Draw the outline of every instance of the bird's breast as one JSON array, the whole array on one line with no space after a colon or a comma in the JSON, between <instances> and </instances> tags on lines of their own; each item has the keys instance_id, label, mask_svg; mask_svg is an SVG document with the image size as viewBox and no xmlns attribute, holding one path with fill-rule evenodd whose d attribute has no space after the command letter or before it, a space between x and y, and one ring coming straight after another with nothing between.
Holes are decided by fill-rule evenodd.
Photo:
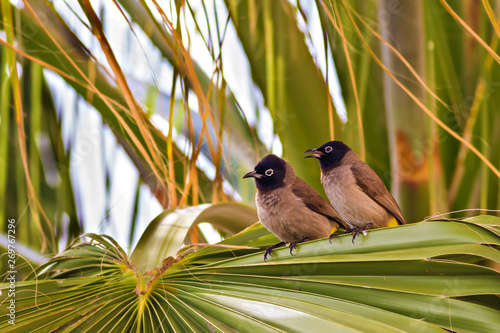
<instances>
[{"instance_id":1,"label":"bird's breast","mask_svg":"<svg viewBox=\"0 0 500 333\"><path fill-rule=\"evenodd\" d=\"M337 206L342 210L343 206L345 206L349 200L347 196L358 190L354 177L351 172L350 167L346 166L341 166L336 168L335 168L321 174L321 180L325 190L325 192L331 203L338 211Z\"/></svg>"},{"instance_id":2,"label":"bird's breast","mask_svg":"<svg viewBox=\"0 0 500 333\"><path fill-rule=\"evenodd\" d=\"M271 191L258 191L256 199L257 206L259 219L267 228L272 224L279 224L282 216L286 216L291 214L290 210L290 206L294 199L292 195L287 191L283 188L279 188Z\"/></svg>"},{"instance_id":3,"label":"bird's breast","mask_svg":"<svg viewBox=\"0 0 500 333\"><path fill-rule=\"evenodd\" d=\"M361 227L370 222L376 224L384 223L389 217L386 210L364 192L358 185L349 165L338 167L322 174L321 179L326 194L330 202L347 224L353 227Z\"/></svg>"}]
</instances>

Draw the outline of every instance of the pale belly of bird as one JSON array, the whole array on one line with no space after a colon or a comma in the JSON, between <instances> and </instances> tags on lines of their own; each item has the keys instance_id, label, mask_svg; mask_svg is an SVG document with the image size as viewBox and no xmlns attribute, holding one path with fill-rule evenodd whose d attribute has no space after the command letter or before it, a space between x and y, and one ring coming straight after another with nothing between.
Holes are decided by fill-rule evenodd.
<instances>
[{"instance_id":1,"label":"pale belly of bird","mask_svg":"<svg viewBox=\"0 0 500 333\"><path fill-rule=\"evenodd\" d=\"M386 226L387 222L393 219L393 216L388 213L386 209L381 206L367 195L362 190L356 183L349 166L341 166L331 170L326 174L322 174L321 179L324 186L325 192L331 204L348 225L352 228L364 227L367 223L373 223L373 228L377 228Z\"/></svg>"},{"instance_id":2,"label":"pale belly of bird","mask_svg":"<svg viewBox=\"0 0 500 333\"><path fill-rule=\"evenodd\" d=\"M256 198L259 219L264 226L281 240L287 243L298 241L305 238L314 239L324 238L329 236L331 231L331 227L329 219L312 211L297 197L293 193L289 188L276 189L271 192L258 192Z\"/></svg>"}]
</instances>

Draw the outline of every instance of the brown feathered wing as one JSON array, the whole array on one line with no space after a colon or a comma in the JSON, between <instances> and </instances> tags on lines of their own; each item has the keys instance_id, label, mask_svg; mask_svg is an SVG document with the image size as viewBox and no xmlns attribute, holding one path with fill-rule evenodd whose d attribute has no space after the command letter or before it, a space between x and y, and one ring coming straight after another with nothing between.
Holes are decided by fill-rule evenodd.
<instances>
[{"instance_id":1,"label":"brown feathered wing","mask_svg":"<svg viewBox=\"0 0 500 333\"><path fill-rule=\"evenodd\" d=\"M301 198L307 207L313 211L324 216L337 223L341 225L343 228L348 229L348 225L346 223L340 216L328 201L327 201L316 191L309 185L305 181L298 177L296 177L296 181L292 187L292 191L297 197Z\"/></svg>"},{"instance_id":2,"label":"brown feathered wing","mask_svg":"<svg viewBox=\"0 0 500 333\"><path fill-rule=\"evenodd\" d=\"M356 183L362 191L384 208L397 219L399 224L406 224L406 223L399 206L387 189L378 175L367 165L364 162L360 161L360 163L351 167L351 170L356 180Z\"/></svg>"}]
</instances>

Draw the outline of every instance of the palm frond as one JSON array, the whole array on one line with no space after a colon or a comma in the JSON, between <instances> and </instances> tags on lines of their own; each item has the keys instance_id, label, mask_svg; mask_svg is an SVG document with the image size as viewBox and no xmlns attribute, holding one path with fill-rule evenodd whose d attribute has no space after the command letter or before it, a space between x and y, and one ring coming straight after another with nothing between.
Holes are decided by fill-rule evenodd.
<instances>
[{"instance_id":1,"label":"palm frond","mask_svg":"<svg viewBox=\"0 0 500 333\"><path fill-rule=\"evenodd\" d=\"M349 235L336 237L331 244L325 239L309 242L299 246L292 257L287 247L273 251L273 257L267 264L263 260L263 249L278 240L258 223L212 247L205 247L196 251L180 252L178 256L164 261L164 266L145 275L138 271L117 243L108 237L90 234L76 241L60 255L38 269L38 279L17 283L16 326L8 325L5 309L1 314L0 328L5 332L25 331L36 328L48 330L111 331L256 331L309 331L311 327L357 332L402 331L430 331L490 332L499 330L500 304L497 300L499 272L478 264L486 260L500 263L500 256L497 248L500 244L499 218L491 216L478 216L468 220L429 221L416 224L370 231L353 244ZM3 283L1 287L3 303L10 285ZM183 220L180 210L171 217Z\"/></svg>"}]
</instances>

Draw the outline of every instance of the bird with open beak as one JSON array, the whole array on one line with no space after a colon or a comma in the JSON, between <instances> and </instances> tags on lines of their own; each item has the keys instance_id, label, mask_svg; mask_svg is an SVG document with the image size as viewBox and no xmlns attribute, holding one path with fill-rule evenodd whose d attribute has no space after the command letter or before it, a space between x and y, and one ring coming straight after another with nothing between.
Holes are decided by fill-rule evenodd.
<instances>
[{"instance_id":1,"label":"bird with open beak","mask_svg":"<svg viewBox=\"0 0 500 333\"><path fill-rule=\"evenodd\" d=\"M400 208L380 178L369 166L359 159L352 149L340 141L330 141L315 149L308 150L304 153L311 153L308 157L318 158L321 169L321 180L326 194L331 204L349 226L348 232L353 232L353 241L360 232L364 232L368 229L388 227L406 223Z\"/></svg>"},{"instance_id":2,"label":"bird with open beak","mask_svg":"<svg viewBox=\"0 0 500 333\"><path fill-rule=\"evenodd\" d=\"M254 178L257 188L256 203L259 219L264 226L279 238L281 242L267 248L263 259L266 261L272 250L289 242L290 255L297 244L307 241L327 237L339 228L339 224L346 228L347 226L334 208L303 180L296 175L292 166L284 160L270 153L256 165L254 170L245 174L242 178Z\"/></svg>"}]
</instances>

